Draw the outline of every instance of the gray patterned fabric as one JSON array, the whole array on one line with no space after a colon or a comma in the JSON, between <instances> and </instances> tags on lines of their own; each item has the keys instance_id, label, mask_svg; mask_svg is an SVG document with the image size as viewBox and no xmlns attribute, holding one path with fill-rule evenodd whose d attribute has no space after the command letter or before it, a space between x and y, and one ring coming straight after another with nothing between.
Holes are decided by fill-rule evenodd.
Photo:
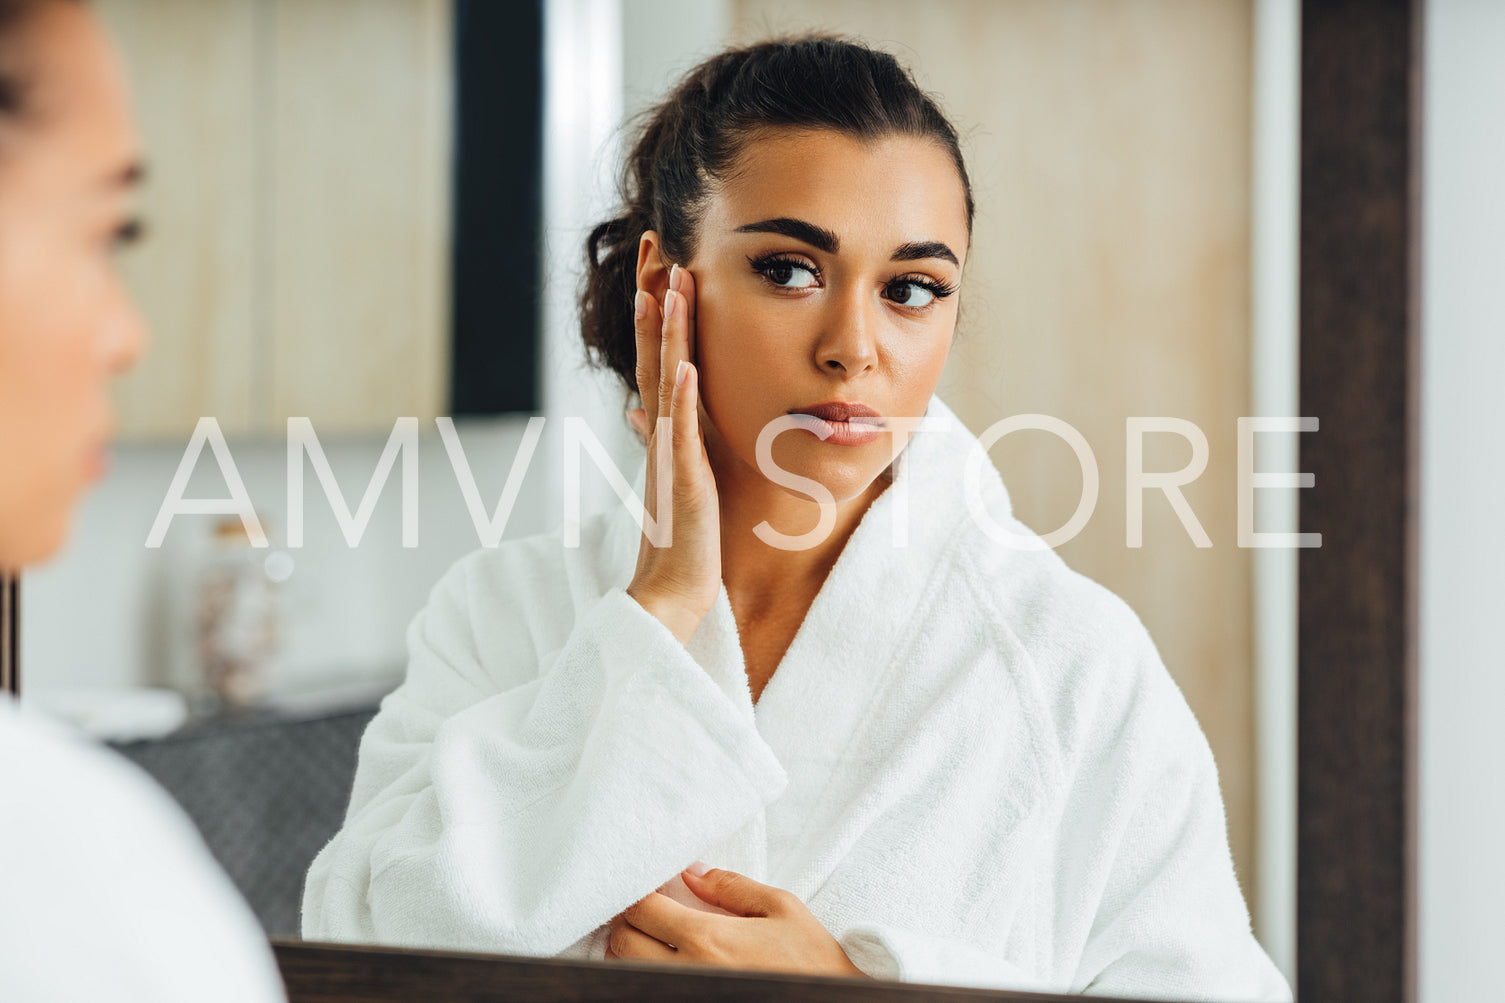
<instances>
[{"instance_id":1,"label":"gray patterned fabric","mask_svg":"<svg viewBox=\"0 0 1505 1003\"><path fill-rule=\"evenodd\" d=\"M316 853L339 830L348 804L360 738L375 713L375 706L315 718L295 719L268 712L228 715L192 724L163 739L118 744L113 747L145 769L174 796L197 825L208 846L250 904L269 936L299 937L299 912L304 878Z\"/></svg>"}]
</instances>

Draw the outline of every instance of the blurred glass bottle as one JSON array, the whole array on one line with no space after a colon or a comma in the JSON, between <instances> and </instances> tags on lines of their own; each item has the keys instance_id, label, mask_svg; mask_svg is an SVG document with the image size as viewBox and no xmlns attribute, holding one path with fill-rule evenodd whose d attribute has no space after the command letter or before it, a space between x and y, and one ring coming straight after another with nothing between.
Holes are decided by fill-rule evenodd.
<instances>
[{"instance_id":1,"label":"blurred glass bottle","mask_svg":"<svg viewBox=\"0 0 1505 1003\"><path fill-rule=\"evenodd\" d=\"M273 674L280 643L281 596L279 583L267 571L264 552L252 547L243 522L238 517L225 519L216 524L200 577L197 619L198 659L204 683L212 701L225 708L245 708L259 703L264 697Z\"/></svg>"}]
</instances>

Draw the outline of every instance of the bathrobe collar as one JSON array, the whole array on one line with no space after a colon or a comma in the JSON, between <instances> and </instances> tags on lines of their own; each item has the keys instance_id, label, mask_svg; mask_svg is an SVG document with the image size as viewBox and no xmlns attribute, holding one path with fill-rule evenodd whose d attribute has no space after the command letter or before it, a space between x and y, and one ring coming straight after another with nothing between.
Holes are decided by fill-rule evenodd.
<instances>
[{"instance_id":1,"label":"bathrobe collar","mask_svg":"<svg viewBox=\"0 0 1505 1003\"><path fill-rule=\"evenodd\" d=\"M990 543L976 527L961 489L969 452L981 448L977 439L938 396L931 397L925 420L893 465L893 483L870 505L843 549L779 665L754 706L735 621L724 582L714 604L686 648L757 728L785 764L813 739L826 748L841 748L876 696L886 668L903 651L920 595L940 586L954 547ZM613 520L613 551L628 582L635 567L641 529L625 517ZM983 496L990 517L1000 522L1009 518L1009 500L1000 478L984 455L981 465ZM647 461L637 477L637 492L643 497Z\"/></svg>"}]
</instances>

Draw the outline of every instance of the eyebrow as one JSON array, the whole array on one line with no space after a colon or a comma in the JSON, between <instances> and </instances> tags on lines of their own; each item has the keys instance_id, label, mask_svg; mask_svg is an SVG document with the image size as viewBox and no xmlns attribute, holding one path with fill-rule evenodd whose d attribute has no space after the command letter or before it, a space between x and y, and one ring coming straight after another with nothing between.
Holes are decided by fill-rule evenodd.
<instances>
[{"instance_id":1,"label":"eyebrow","mask_svg":"<svg viewBox=\"0 0 1505 1003\"><path fill-rule=\"evenodd\" d=\"M839 251L840 240L833 231L804 220L787 217L778 217L741 225L734 231L741 233L772 233L784 235L807 243L826 253L835 254ZM945 260L959 266L959 259L947 245L938 241L907 242L895 250L890 261L909 261L933 258Z\"/></svg>"},{"instance_id":2,"label":"eyebrow","mask_svg":"<svg viewBox=\"0 0 1505 1003\"><path fill-rule=\"evenodd\" d=\"M944 243L937 241L909 242L898 248L890 259L894 261L908 261L935 258L946 260L959 267L959 260L953 251Z\"/></svg>"},{"instance_id":3,"label":"eyebrow","mask_svg":"<svg viewBox=\"0 0 1505 1003\"><path fill-rule=\"evenodd\" d=\"M746 224L736 228L736 232L747 233L774 233L800 240L832 255L838 251L840 241L835 233L827 229L806 221L788 217L779 217Z\"/></svg>"}]
</instances>

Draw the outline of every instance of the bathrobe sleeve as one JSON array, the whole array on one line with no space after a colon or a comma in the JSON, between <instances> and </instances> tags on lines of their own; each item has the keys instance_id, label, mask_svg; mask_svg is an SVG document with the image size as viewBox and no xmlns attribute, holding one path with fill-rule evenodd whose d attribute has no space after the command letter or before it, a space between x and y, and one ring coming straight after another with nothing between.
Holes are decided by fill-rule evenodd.
<instances>
[{"instance_id":1,"label":"bathrobe sleeve","mask_svg":"<svg viewBox=\"0 0 1505 1003\"><path fill-rule=\"evenodd\" d=\"M846 929L837 940L853 964L870 977L913 983L1046 992L1057 991L1055 985L1011 963L997 952L983 951L971 945L924 930L879 923L864 923Z\"/></svg>"},{"instance_id":2,"label":"bathrobe sleeve","mask_svg":"<svg viewBox=\"0 0 1505 1003\"><path fill-rule=\"evenodd\" d=\"M551 631L535 628L541 617L574 615L567 589L553 593L526 564L509 568L467 559L452 569L408 628L410 663L405 683L388 696L365 734L345 825L311 865L303 903L304 937L544 956L565 953L601 957L608 920L688 866L711 844L737 830L780 794L788 781L780 763L754 727L663 624L618 587L583 605L560 651L541 654L536 647Z\"/></svg>"}]
</instances>

